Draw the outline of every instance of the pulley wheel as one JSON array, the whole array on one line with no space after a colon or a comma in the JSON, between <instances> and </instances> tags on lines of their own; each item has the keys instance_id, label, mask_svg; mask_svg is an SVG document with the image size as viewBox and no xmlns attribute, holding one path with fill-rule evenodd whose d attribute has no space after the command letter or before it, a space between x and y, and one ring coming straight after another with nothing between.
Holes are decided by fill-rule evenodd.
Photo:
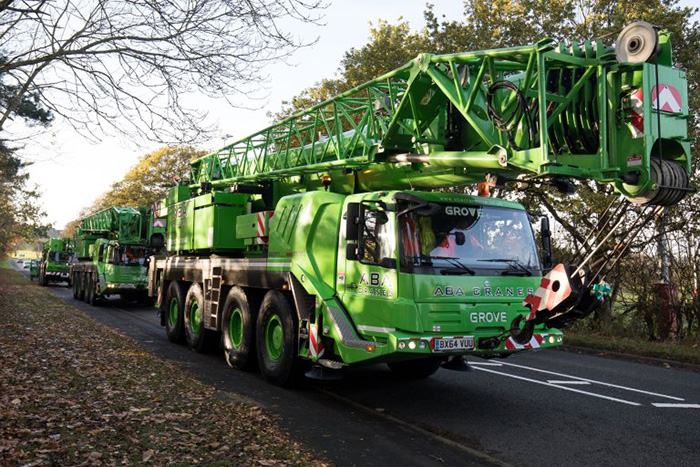
<instances>
[{"instance_id":1,"label":"pulley wheel","mask_svg":"<svg viewBox=\"0 0 700 467\"><path fill-rule=\"evenodd\" d=\"M672 161L662 160L652 157L650 161L650 178L659 186L642 194L643 195L628 198L631 202L639 204L647 204L665 206L670 206L676 204L682 200L687 192L686 189L689 185L689 178L684 168L676 162Z\"/></svg>"},{"instance_id":2,"label":"pulley wheel","mask_svg":"<svg viewBox=\"0 0 700 467\"><path fill-rule=\"evenodd\" d=\"M658 36L656 31L652 25L644 21L640 21L629 24L622 30L617 39L615 47L616 58L618 62L633 63L640 63L648 61L656 55L658 48Z\"/></svg>"}]
</instances>

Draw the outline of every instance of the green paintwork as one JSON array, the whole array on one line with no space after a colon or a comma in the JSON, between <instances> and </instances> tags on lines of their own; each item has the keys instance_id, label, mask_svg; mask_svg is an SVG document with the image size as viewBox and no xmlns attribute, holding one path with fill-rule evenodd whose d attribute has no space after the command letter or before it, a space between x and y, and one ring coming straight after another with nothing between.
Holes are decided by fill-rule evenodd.
<instances>
[{"instance_id":1,"label":"green paintwork","mask_svg":"<svg viewBox=\"0 0 700 467\"><path fill-rule=\"evenodd\" d=\"M244 195L221 192L211 192L168 206L168 218L167 249L174 252L187 251L228 251L244 247L244 241L235 237L236 217L244 213L249 199ZM170 198L178 198L173 194Z\"/></svg>"},{"instance_id":2,"label":"green paintwork","mask_svg":"<svg viewBox=\"0 0 700 467\"><path fill-rule=\"evenodd\" d=\"M151 246L155 236L165 234L167 221L166 216L167 211L164 201L153 207L111 207L89 216L82 220L75 237L77 263L71 269L77 273L89 271L97 275L97 295L120 294L134 296L145 296L148 279L148 257L159 252L159 248Z\"/></svg>"},{"instance_id":3,"label":"green paintwork","mask_svg":"<svg viewBox=\"0 0 700 467\"><path fill-rule=\"evenodd\" d=\"M71 239L65 238L51 238L45 242L42 253L39 269L44 271L47 278L57 278L68 273L70 269L69 262L71 256L73 252L73 243Z\"/></svg>"},{"instance_id":4,"label":"green paintwork","mask_svg":"<svg viewBox=\"0 0 700 467\"><path fill-rule=\"evenodd\" d=\"M243 328L242 312L239 308L235 308L231 313L229 323L229 336L232 344L234 348L239 348L242 342Z\"/></svg>"},{"instance_id":5,"label":"green paintwork","mask_svg":"<svg viewBox=\"0 0 700 467\"><path fill-rule=\"evenodd\" d=\"M487 172L511 178L523 174L539 177L566 176L611 183L622 195L635 196L653 188L649 178L649 159L657 139L663 138L663 158L678 162L689 172L690 143L687 132L688 105L685 73L670 66L670 43L664 38L658 65L649 63L629 64L616 62L613 49L598 42L575 43L567 48L547 40L529 46L445 55L422 54L404 66L284 120L191 163L191 189L206 181L216 188L237 184L273 181L275 200L294 191L322 188L320 175L331 175L329 190L344 193L389 189L420 189L462 185L482 180ZM532 124L537 140L526 141L527 120L523 116L516 124L512 143L493 123L485 112L488 87L496 80L509 80L540 109ZM658 82L676 88L681 96L681 109L661 112L661 136L657 132L656 111L650 106L658 68ZM644 137L633 139L631 95L640 88L644 97ZM447 131L448 103L464 119L461 133L450 135ZM502 115L514 109L514 94L496 93L495 106ZM425 155L419 163L409 164L394 160L394 154ZM624 185L619 179L631 171L639 176L638 185Z\"/></svg>"},{"instance_id":6,"label":"green paintwork","mask_svg":"<svg viewBox=\"0 0 700 467\"><path fill-rule=\"evenodd\" d=\"M40 260L32 259L30 263L29 271L31 279L39 276L39 270Z\"/></svg>"},{"instance_id":7,"label":"green paintwork","mask_svg":"<svg viewBox=\"0 0 700 467\"><path fill-rule=\"evenodd\" d=\"M628 198L647 193L656 186L649 176L652 156L676 162L688 173L690 168L690 143L687 130L688 97L685 73L672 67L668 35L661 31L657 63L617 63L613 49L598 41L575 42L565 46L547 39L528 46L443 55L422 54L404 66L277 123L192 162L190 179L171 189L167 199L167 242L169 253L267 258L268 271L288 272L315 301L311 319L299 321L301 327L316 324L327 348L345 363L398 361L432 354L427 343L440 337L471 336L477 348L457 353L493 356L509 354L518 350L503 339L496 348L478 347L479 339L505 335L512 319L529 311L521 303L540 284L542 269L540 263L528 269L531 276L517 274L517 268L493 257L469 274L457 264L426 272L417 255L418 267L405 263L397 205L408 197L444 206L507 211L525 217L522 205L504 200L425 190L452 188L483 181L487 174L534 179L569 177L609 184ZM348 203L383 213L387 238L393 239L394 250L380 262L346 257L356 244L346 238ZM522 114L508 132L498 127L487 111L490 96L492 110L506 116L517 109L519 95L509 90L489 92L491 85L504 81L528 99L531 119ZM264 325L265 350L273 361L282 356L282 322L273 314ZM677 90L681 107L658 111L652 107L652 93L658 83ZM562 331L537 327L543 348L562 345ZM330 309L344 312L349 326L344 337ZM241 326L233 314L228 326L234 345ZM308 339L300 338L299 357L309 358ZM410 350L406 338L424 343ZM527 248L535 251L531 229ZM264 236L257 227L262 215Z\"/></svg>"},{"instance_id":8,"label":"green paintwork","mask_svg":"<svg viewBox=\"0 0 700 467\"><path fill-rule=\"evenodd\" d=\"M168 317L171 328L173 328L177 325L178 315L179 314L177 301L174 297L170 302L169 311Z\"/></svg>"},{"instance_id":9,"label":"green paintwork","mask_svg":"<svg viewBox=\"0 0 700 467\"><path fill-rule=\"evenodd\" d=\"M202 313L198 304L195 300L191 306L189 312L189 322L191 330L193 334L197 334L201 327Z\"/></svg>"},{"instance_id":10,"label":"green paintwork","mask_svg":"<svg viewBox=\"0 0 700 467\"><path fill-rule=\"evenodd\" d=\"M284 342L282 322L278 315L275 314L270 316L265 326L265 330L264 334L265 340L265 346L267 354L270 360L274 362L278 361L282 356L284 348Z\"/></svg>"}]
</instances>

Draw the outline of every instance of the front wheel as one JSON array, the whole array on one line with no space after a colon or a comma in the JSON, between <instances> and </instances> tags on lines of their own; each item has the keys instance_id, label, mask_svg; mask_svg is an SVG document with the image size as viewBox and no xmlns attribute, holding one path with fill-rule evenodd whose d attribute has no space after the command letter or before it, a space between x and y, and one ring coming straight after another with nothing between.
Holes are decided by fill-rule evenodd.
<instances>
[{"instance_id":1,"label":"front wheel","mask_svg":"<svg viewBox=\"0 0 700 467\"><path fill-rule=\"evenodd\" d=\"M256 328L256 347L259 366L264 379L278 386L290 386L303 372L302 363L298 357L296 317L293 306L289 298L279 291L271 290L265 295L259 311Z\"/></svg>"},{"instance_id":2,"label":"front wheel","mask_svg":"<svg viewBox=\"0 0 700 467\"><path fill-rule=\"evenodd\" d=\"M222 329L224 353L228 365L236 369L249 370L253 368L256 362L255 337L255 319L258 308L258 303L253 295L247 293L240 287L233 287L229 292L225 301L222 316Z\"/></svg>"},{"instance_id":3,"label":"front wheel","mask_svg":"<svg viewBox=\"0 0 700 467\"><path fill-rule=\"evenodd\" d=\"M424 379L435 373L440 367L443 360L440 358L430 357L426 359L387 363L388 365L394 375L400 378L411 379Z\"/></svg>"},{"instance_id":4,"label":"front wheel","mask_svg":"<svg viewBox=\"0 0 700 467\"><path fill-rule=\"evenodd\" d=\"M197 283L193 283L186 296L185 304L184 323L187 345L196 352L204 352L213 350L218 343L215 333L207 330L205 327L204 318L205 311L203 294L201 286Z\"/></svg>"},{"instance_id":5,"label":"front wheel","mask_svg":"<svg viewBox=\"0 0 700 467\"><path fill-rule=\"evenodd\" d=\"M181 344L185 342L184 321L184 308L185 302L181 286L175 281L170 283L166 297L166 313L167 311L166 327L167 337L171 342Z\"/></svg>"}]
</instances>

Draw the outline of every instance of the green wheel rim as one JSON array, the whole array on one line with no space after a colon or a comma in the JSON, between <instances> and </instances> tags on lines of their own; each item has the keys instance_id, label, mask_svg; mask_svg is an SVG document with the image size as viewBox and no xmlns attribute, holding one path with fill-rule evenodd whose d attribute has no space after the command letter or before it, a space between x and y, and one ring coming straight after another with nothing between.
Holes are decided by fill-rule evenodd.
<instances>
[{"instance_id":1,"label":"green wheel rim","mask_svg":"<svg viewBox=\"0 0 700 467\"><path fill-rule=\"evenodd\" d=\"M229 336L233 347L239 348L242 342L243 326L242 311L238 308L234 308L236 309L232 310L229 322Z\"/></svg>"},{"instance_id":2,"label":"green wheel rim","mask_svg":"<svg viewBox=\"0 0 700 467\"><path fill-rule=\"evenodd\" d=\"M178 313L178 305L177 301L174 297L170 302L169 313L169 324L171 328L173 328L177 325Z\"/></svg>"},{"instance_id":3,"label":"green wheel rim","mask_svg":"<svg viewBox=\"0 0 700 467\"><path fill-rule=\"evenodd\" d=\"M195 300L190 308L190 327L193 334L198 334L200 329L201 323L201 311L199 307L197 302Z\"/></svg>"},{"instance_id":4,"label":"green wheel rim","mask_svg":"<svg viewBox=\"0 0 700 467\"><path fill-rule=\"evenodd\" d=\"M284 347L284 336L282 323L280 317L276 315L272 315L268 320L265 329L265 343L267 354L271 361L278 361L282 355Z\"/></svg>"}]
</instances>

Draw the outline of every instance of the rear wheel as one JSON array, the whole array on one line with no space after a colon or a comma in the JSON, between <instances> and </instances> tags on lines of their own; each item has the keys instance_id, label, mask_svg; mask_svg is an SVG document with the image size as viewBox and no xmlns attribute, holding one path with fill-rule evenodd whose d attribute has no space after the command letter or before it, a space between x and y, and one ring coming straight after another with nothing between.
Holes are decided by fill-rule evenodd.
<instances>
[{"instance_id":1,"label":"rear wheel","mask_svg":"<svg viewBox=\"0 0 700 467\"><path fill-rule=\"evenodd\" d=\"M46 276L45 270L42 268L41 272L40 270L39 280L39 284L42 286L48 286L48 280Z\"/></svg>"},{"instance_id":2,"label":"rear wheel","mask_svg":"<svg viewBox=\"0 0 700 467\"><path fill-rule=\"evenodd\" d=\"M256 347L259 366L262 374L267 381L279 386L287 386L294 383L304 370L303 364L298 357L296 316L290 300L281 291L271 290L265 296L261 305L257 320L256 331Z\"/></svg>"},{"instance_id":3,"label":"rear wheel","mask_svg":"<svg viewBox=\"0 0 700 467\"><path fill-rule=\"evenodd\" d=\"M87 304L93 305L94 301L94 285L93 281L92 274L86 274L86 283L85 300Z\"/></svg>"},{"instance_id":4,"label":"rear wheel","mask_svg":"<svg viewBox=\"0 0 700 467\"><path fill-rule=\"evenodd\" d=\"M215 333L206 329L204 323L204 315L205 311L203 294L201 286L197 283L193 283L186 295L185 306L184 323L187 345L197 352L203 352L212 350L218 343Z\"/></svg>"},{"instance_id":5,"label":"rear wheel","mask_svg":"<svg viewBox=\"0 0 700 467\"><path fill-rule=\"evenodd\" d=\"M222 339L225 357L228 365L236 369L249 370L253 368L256 362L255 337L255 327L258 304L254 297L240 287L233 287L229 292L225 301L222 316Z\"/></svg>"},{"instance_id":6,"label":"rear wheel","mask_svg":"<svg viewBox=\"0 0 700 467\"><path fill-rule=\"evenodd\" d=\"M181 286L175 280L169 284L166 300L166 330L168 338L171 342L181 344L185 342L184 321L184 298Z\"/></svg>"},{"instance_id":7,"label":"rear wheel","mask_svg":"<svg viewBox=\"0 0 700 467\"><path fill-rule=\"evenodd\" d=\"M401 378L410 379L423 379L428 377L435 373L439 369L443 359L431 357L419 360L415 360L409 361L388 363L388 365L394 375Z\"/></svg>"},{"instance_id":8,"label":"rear wheel","mask_svg":"<svg viewBox=\"0 0 700 467\"><path fill-rule=\"evenodd\" d=\"M86 281L85 272L80 272L82 273L78 273L79 291L79 297L78 295L79 300L84 301L85 301L86 297Z\"/></svg>"},{"instance_id":9,"label":"rear wheel","mask_svg":"<svg viewBox=\"0 0 700 467\"><path fill-rule=\"evenodd\" d=\"M99 305L99 298L97 290L97 279L96 274L92 273L89 276L88 288L89 292L88 304L95 306Z\"/></svg>"},{"instance_id":10,"label":"rear wheel","mask_svg":"<svg viewBox=\"0 0 700 467\"><path fill-rule=\"evenodd\" d=\"M72 286L73 298L78 300L79 296L79 281L77 278L77 274L73 272L72 277Z\"/></svg>"}]
</instances>

